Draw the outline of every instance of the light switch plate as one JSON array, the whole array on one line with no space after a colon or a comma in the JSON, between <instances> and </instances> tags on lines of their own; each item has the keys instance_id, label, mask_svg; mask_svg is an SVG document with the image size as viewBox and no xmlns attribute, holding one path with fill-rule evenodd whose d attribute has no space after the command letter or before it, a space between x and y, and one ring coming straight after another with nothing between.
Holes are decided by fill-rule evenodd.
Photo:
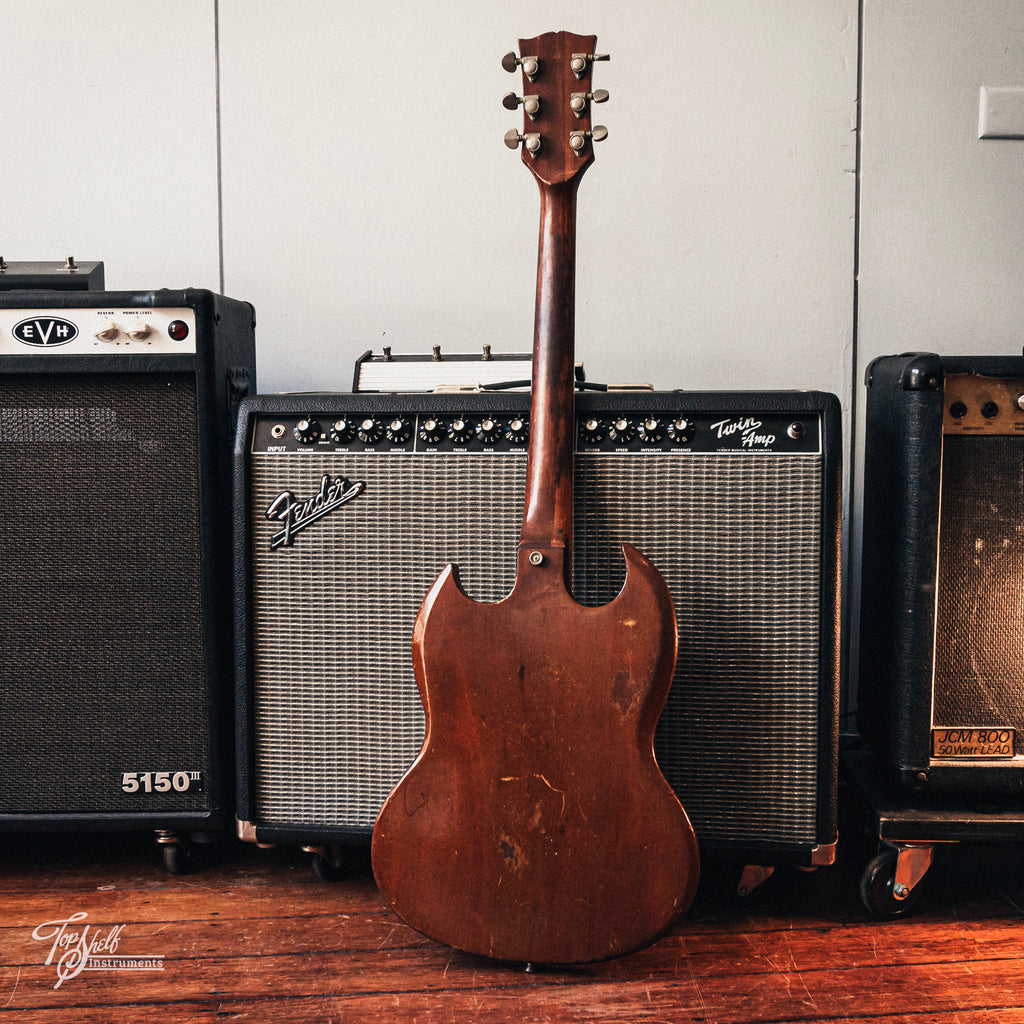
<instances>
[{"instance_id":1,"label":"light switch plate","mask_svg":"<svg viewBox=\"0 0 1024 1024\"><path fill-rule=\"evenodd\" d=\"M1024 87L984 87L980 88L979 113L979 138L986 139L1000 138L1009 139L1024 139Z\"/></svg>"}]
</instances>

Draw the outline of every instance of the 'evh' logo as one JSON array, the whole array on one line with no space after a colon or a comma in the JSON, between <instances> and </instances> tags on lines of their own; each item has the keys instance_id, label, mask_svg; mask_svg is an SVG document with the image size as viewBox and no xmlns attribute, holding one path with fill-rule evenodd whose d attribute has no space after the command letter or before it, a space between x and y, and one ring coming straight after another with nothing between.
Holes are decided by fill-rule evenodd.
<instances>
[{"instance_id":1,"label":"'evh' logo","mask_svg":"<svg viewBox=\"0 0 1024 1024\"><path fill-rule=\"evenodd\" d=\"M19 342L36 347L52 347L66 344L76 338L79 330L74 323L61 318L42 316L19 321L13 328L13 335Z\"/></svg>"}]
</instances>

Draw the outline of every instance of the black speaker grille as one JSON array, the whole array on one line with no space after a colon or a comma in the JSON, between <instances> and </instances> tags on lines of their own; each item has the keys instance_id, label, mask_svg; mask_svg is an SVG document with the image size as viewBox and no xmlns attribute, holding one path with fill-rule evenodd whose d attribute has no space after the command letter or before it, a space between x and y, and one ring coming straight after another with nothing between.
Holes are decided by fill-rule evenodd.
<instances>
[{"instance_id":1,"label":"black speaker grille","mask_svg":"<svg viewBox=\"0 0 1024 1024\"><path fill-rule=\"evenodd\" d=\"M0 646L0 814L56 814L188 810L202 806L204 797L198 784L186 791L123 793L122 773L206 772L208 761L201 606L195 378L193 374L29 374L6 376L0 383L0 471L5 495L0 507L0 550L4 571L0 584Z\"/></svg>"},{"instance_id":2,"label":"black speaker grille","mask_svg":"<svg viewBox=\"0 0 1024 1024\"><path fill-rule=\"evenodd\" d=\"M937 727L1010 727L1017 730L1016 754L1024 753L1024 586L1024 444L1019 436L945 436L943 454L939 550L933 724ZM984 467L983 479L979 479L979 467Z\"/></svg>"},{"instance_id":3,"label":"black speaker grille","mask_svg":"<svg viewBox=\"0 0 1024 1024\"><path fill-rule=\"evenodd\" d=\"M411 667L410 639L417 609L434 579L448 561L457 563L464 591L479 601L500 600L512 587L525 481L525 455L369 453L252 457L251 495L256 813L260 825L370 829L384 798L421 748L424 721ZM818 810L822 568L822 455L582 453L576 457L576 598L590 604L606 603L620 589L624 570L618 546L628 540L652 558L672 590L680 622L680 656L673 689L656 737L659 761L702 837L733 842L815 844ZM286 489L300 499L316 493L324 473L366 483L362 495L305 530L292 546L271 550L266 509Z\"/></svg>"}]
</instances>

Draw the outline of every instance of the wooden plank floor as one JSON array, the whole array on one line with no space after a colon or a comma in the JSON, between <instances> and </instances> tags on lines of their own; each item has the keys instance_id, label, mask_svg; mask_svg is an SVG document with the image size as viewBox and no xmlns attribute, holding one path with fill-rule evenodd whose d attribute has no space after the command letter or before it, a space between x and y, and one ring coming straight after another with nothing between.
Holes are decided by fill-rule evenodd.
<instances>
[{"instance_id":1,"label":"wooden plank floor","mask_svg":"<svg viewBox=\"0 0 1024 1024\"><path fill-rule=\"evenodd\" d=\"M763 1022L878 1022L882 1024L1024 1024L1024 857L1019 846L959 846L944 848L924 883L916 916L886 923L872 919L859 902L858 879L872 847L858 836L844 843L838 865L811 873L782 868L749 898L735 897L735 869L706 869L694 909L674 932L646 951L586 969L532 972L463 955L424 940L385 911L367 869L342 883L323 883L312 873L308 857L292 847L265 851L228 841L205 870L178 877L165 874L149 836L6 837L0 837L0 1011L13 1021L126 1022L405 1022L602 1022L620 1024ZM94 953L89 970L62 979L53 953L60 922L73 917L111 947ZM111 970L103 955L147 959L161 970Z\"/></svg>"}]
</instances>

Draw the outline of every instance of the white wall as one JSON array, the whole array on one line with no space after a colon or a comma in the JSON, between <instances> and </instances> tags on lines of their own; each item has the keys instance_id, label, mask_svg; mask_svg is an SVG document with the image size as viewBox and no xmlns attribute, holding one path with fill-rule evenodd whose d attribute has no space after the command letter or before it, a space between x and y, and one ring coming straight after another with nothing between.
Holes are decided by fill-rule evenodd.
<instances>
[{"instance_id":1,"label":"white wall","mask_svg":"<svg viewBox=\"0 0 1024 1024\"><path fill-rule=\"evenodd\" d=\"M261 318L261 383L268 388L348 387L355 356L390 343L396 352L475 350L486 341L501 351L530 351L536 250L537 192L531 176L502 144L504 129L522 122L499 105L502 94L520 84L498 62L520 37L558 28L594 33L612 61L596 66L594 81L612 96L597 112L611 130L580 190L577 351L593 381L644 380L661 387L802 387L840 391L849 384L843 362L851 336L857 6L853 0L645 4L639 18L609 0L592 3L583 19L577 4L526 2L515 7L467 2L350 4L221 1L225 287L256 302Z\"/></svg>"},{"instance_id":2,"label":"white wall","mask_svg":"<svg viewBox=\"0 0 1024 1024\"><path fill-rule=\"evenodd\" d=\"M55 0L5 0L0 5L0 51L3 65L0 119L0 254L9 260L103 259L108 287L219 286L218 247L214 9L212 0L176 0L171 4L138 3L127 0L85 0L72 4Z\"/></svg>"},{"instance_id":3,"label":"white wall","mask_svg":"<svg viewBox=\"0 0 1024 1024\"><path fill-rule=\"evenodd\" d=\"M795 387L847 391L851 321L856 0L651 2L636 17L611 0L594 1L583 18L576 4L525 2L515 7L458 0L361 3L219 0L223 198L223 285L258 307L260 384L266 390L348 387L355 357L387 342L398 352L474 349L485 341L504 351L530 350L538 195L530 175L502 144L502 132L522 119L500 107L501 94L519 84L498 65L518 37L558 28L594 33L613 61L598 66L594 82L613 94L599 113L611 132L580 192L578 353L593 380L646 380L660 387ZM5 41L2 172L5 215L0 254L10 258L103 258L109 287L219 286L214 0L183 0L161 5L120 0L10 0L0 7L0 35Z\"/></svg>"}]
</instances>

